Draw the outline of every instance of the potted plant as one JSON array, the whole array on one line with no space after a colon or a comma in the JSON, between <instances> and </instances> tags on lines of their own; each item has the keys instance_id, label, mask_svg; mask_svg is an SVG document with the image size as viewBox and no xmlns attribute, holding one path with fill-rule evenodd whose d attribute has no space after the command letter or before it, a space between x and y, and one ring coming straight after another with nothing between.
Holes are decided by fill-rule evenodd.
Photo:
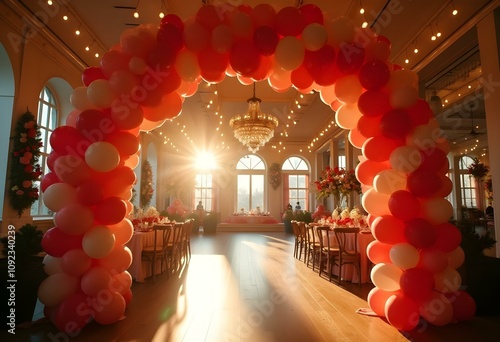
<instances>
[{"instance_id":1,"label":"potted plant","mask_svg":"<svg viewBox=\"0 0 500 342\"><path fill-rule=\"evenodd\" d=\"M43 256L37 255L43 251L41 243L43 234L36 226L30 224L26 224L13 234L1 239L4 257L0 262L0 273L5 276L12 274L12 279L16 279L15 287L15 306L4 305L4 311L2 313L2 327L14 328L10 326L11 320L7 317L11 312L11 308L15 308L15 325L26 322L31 322L36 304L38 287L46 276L43 267ZM8 299L11 298L11 290L5 285L2 289L2 299L4 303L9 303ZM14 230L14 226L9 226L9 232ZM15 255L15 264L13 264L14 260Z\"/></svg>"},{"instance_id":2,"label":"potted plant","mask_svg":"<svg viewBox=\"0 0 500 342\"><path fill-rule=\"evenodd\" d=\"M216 232L218 218L216 212L208 211L205 215L203 221L203 230L204 234L215 234Z\"/></svg>"},{"instance_id":3,"label":"potted plant","mask_svg":"<svg viewBox=\"0 0 500 342\"><path fill-rule=\"evenodd\" d=\"M286 233L293 233L293 229L291 223L294 220L302 222L309 223L313 221L312 216L312 215L309 211L303 210L295 210L287 209L284 213L282 217Z\"/></svg>"}]
</instances>

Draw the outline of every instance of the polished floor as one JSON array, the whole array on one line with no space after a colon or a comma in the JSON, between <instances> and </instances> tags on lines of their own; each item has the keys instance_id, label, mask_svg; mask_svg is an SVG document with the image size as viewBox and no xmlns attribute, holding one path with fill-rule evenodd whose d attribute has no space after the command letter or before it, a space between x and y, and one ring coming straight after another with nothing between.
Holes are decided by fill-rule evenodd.
<instances>
[{"instance_id":1,"label":"polished floor","mask_svg":"<svg viewBox=\"0 0 500 342\"><path fill-rule=\"evenodd\" d=\"M365 298L372 286L343 283L340 287L335 283L320 277L303 263L292 256L293 238L285 233L219 233L215 235L205 236L201 234L192 238L192 257L190 263L179 272L167 279L164 274L156 278L155 284L150 278L143 283L134 283L132 288L134 296L123 320L107 326L91 323L75 336L68 336L58 332L51 323L41 320L29 328L18 328L15 336L9 335L4 331L0 332L0 341L172 341L176 342L221 341L283 342L312 341L497 341L500 333L500 319L496 317L477 317L469 322L438 327L422 325L410 333L400 333L380 318L357 314L356 310L367 306Z\"/></svg>"}]
</instances>

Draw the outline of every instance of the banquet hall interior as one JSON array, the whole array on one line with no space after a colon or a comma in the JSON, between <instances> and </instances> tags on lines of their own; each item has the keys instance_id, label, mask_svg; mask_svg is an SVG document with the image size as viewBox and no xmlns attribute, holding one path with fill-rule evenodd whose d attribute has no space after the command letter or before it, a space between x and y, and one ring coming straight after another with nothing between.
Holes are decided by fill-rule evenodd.
<instances>
[{"instance_id":1,"label":"banquet hall interior","mask_svg":"<svg viewBox=\"0 0 500 342\"><path fill-rule=\"evenodd\" d=\"M493 341L500 330L498 286L500 282L500 222L494 219L494 192L500 193L500 114L500 0L345 0L337 1L279 0L263 2L255 0L4 0L0 2L0 175L6 180L0 184L2 259L7 264L8 242L20 246L22 238L10 239L22 227L36 227L44 248L37 251L45 275L31 320L15 327L2 325L0 336L4 341L315 341ZM399 238L374 231L374 223L390 215L393 228L412 214L412 205L390 205L395 193L415 194L416 221L423 212L439 222L434 226L461 227L453 238L441 238L441 245L458 238L455 246L440 254L461 282L450 293L432 292L438 299L416 313L415 323L401 322L382 304L383 318L368 302L381 287L394 294L399 288L381 276L384 264L412 265L401 269L439 269L432 260L425 265L424 251L439 239L429 222L427 236L401 223L401 255L385 243ZM124 301L124 314L113 320L113 312L96 309L92 317L79 315L74 326L63 323L71 311L68 288L99 296L94 283L84 281L87 274L101 272L117 244L131 259L123 269L104 279L126 289L103 300ZM310 242L320 230L310 234L287 229L287 214L295 221L309 217L305 230L323 224L340 225L341 218L357 225L356 248L360 263L330 269L329 247ZM8 274L17 274L17 293L2 294L2 307L21 302L22 266L19 256ZM429 166L411 179L425 154L415 148L438 150L429 160L444 160L442 167ZM335 194L320 185L333 177L351 177L351 183ZM340 43L330 37L340 27L357 42ZM470 297L475 299L475 316L460 321L456 316L471 307ZM156 253L162 231L176 242ZM136 100L127 113L140 111L139 122L119 111ZM386 261L375 256L375 242L386 247ZM391 121L374 112L386 105L390 109ZM156 33L148 54L142 53L151 32ZM409 106L416 109L403 120L396 117ZM2 269L2 287L8 286L7 265ZM408 290L420 294L425 286L419 282ZM374 72L358 79L370 61ZM360 65L355 66L358 50L364 50ZM464 267L480 259L485 265ZM87 220L94 235L85 233ZM124 61L125 52L138 52ZM29 139L36 145L20 146ZM397 309L407 313L408 304Z\"/></svg>"}]
</instances>

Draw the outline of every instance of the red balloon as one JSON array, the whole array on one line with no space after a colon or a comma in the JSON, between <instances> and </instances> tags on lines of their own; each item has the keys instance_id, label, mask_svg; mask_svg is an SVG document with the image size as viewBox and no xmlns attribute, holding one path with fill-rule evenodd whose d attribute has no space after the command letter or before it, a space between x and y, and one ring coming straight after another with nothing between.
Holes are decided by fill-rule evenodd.
<instances>
[{"instance_id":1,"label":"red balloon","mask_svg":"<svg viewBox=\"0 0 500 342\"><path fill-rule=\"evenodd\" d=\"M253 73L251 77L252 80L257 82L268 79L272 71L272 64L273 62L272 57L268 57L264 56L261 58L261 62L259 67L256 72Z\"/></svg>"},{"instance_id":2,"label":"red balloon","mask_svg":"<svg viewBox=\"0 0 500 342\"><path fill-rule=\"evenodd\" d=\"M432 246L436 243L438 232L434 225L424 219L416 218L409 221L405 223L405 236L408 242L413 245L416 249L428 248Z\"/></svg>"},{"instance_id":3,"label":"red balloon","mask_svg":"<svg viewBox=\"0 0 500 342\"><path fill-rule=\"evenodd\" d=\"M92 206L96 204L101 201L104 197L102 187L100 183L94 180L89 180L79 185L76 189L76 194L79 202L85 205Z\"/></svg>"},{"instance_id":4,"label":"red balloon","mask_svg":"<svg viewBox=\"0 0 500 342\"><path fill-rule=\"evenodd\" d=\"M180 49L177 42L172 48L168 42L162 42L154 45L147 55L146 61L148 65L151 69L155 71L160 70L166 70L174 64L176 56L177 49Z\"/></svg>"},{"instance_id":5,"label":"red balloon","mask_svg":"<svg viewBox=\"0 0 500 342\"><path fill-rule=\"evenodd\" d=\"M184 29L184 23L182 19L176 15L174 14L168 14L161 19L161 21L160 28L161 28L166 25L171 24L177 27L177 28L181 33Z\"/></svg>"},{"instance_id":6,"label":"red balloon","mask_svg":"<svg viewBox=\"0 0 500 342\"><path fill-rule=\"evenodd\" d=\"M48 230L43 236L42 241L42 246L45 252L51 256L60 258L68 251L72 249L78 249L82 248L82 241L83 235L71 235L67 234L62 231L57 227L53 227Z\"/></svg>"},{"instance_id":7,"label":"red balloon","mask_svg":"<svg viewBox=\"0 0 500 342\"><path fill-rule=\"evenodd\" d=\"M400 140L389 139L382 136L377 137L368 138L365 142L362 147L363 155L367 158L373 161L380 162L389 160L390 155L395 149L404 143Z\"/></svg>"},{"instance_id":8,"label":"red balloon","mask_svg":"<svg viewBox=\"0 0 500 342\"><path fill-rule=\"evenodd\" d=\"M52 172L49 172L42 177L40 187L42 192L43 192L51 185L56 183L60 183L61 181L57 176L55 172L51 171Z\"/></svg>"},{"instance_id":9,"label":"red balloon","mask_svg":"<svg viewBox=\"0 0 500 342\"><path fill-rule=\"evenodd\" d=\"M309 73L305 66L302 64L296 69L291 72L291 80L293 85L298 89L307 89L313 84L314 80L312 76Z\"/></svg>"},{"instance_id":10,"label":"red balloon","mask_svg":"<svg viewBox=\"0 0 500 342\"><path fill-rule=\"evenodd\" d=\"M244 4L242 4L237 7L237 10L243 13L250 15L252 12L252 7L250 5Z\"/></svg>"},{"instance_id":11,"label":"red balloon","mask_svg":"<svg viewBox=\"0 0 500 342\"><path fill-rule=\"evenodd\" d=\"M82 292L78 292L65 299L56 310L53 322L60 331L68 333L71 336L89 323L92 317L90 313L94 311L89 306L89 297Z\"/></svg>"},{"instance_id":12,"label":"red balloon","mask_svg":"<svg viewBox=\"0 0 500 342\"><path fill-rule=\"evenodd\" d=\"M372 186L374 177L380 172L390 168L389 162L378 162L370 160L364 160L357 165L355 171L357 179L363 184L370 186Z\"/></svg>"},{"instance_id":13,"label":"red balloon","mask_svg":"<svg viewBox=\"0 0 500 342\"><path fill-rule=\"evenodd\" d=\"M385 86L388 82L390 78L390 71L389 66L385 63L379 60L372 60L365 63L361 68L359 72L359 79L361 84L365 89L370 90L377 90Z\"/></svg>"},{"instance_id":14,"label":"red balloon","mask_svg":"<svg viewBox=\"0 0 500 342\"><path fill-rule=\"evenodd\" d=\"M340 50L337 56L336 62L339 69L342 73L347 74L351 74L355 73L360 69L363 64L365 56L365 51L362 45L358 43L346 43L344 42L340 44Z\"/></svg>"},{"instance_id":15,"label":"red balloon","mask_svg":"<svg viewBox=\"0 0 500 342\"><path fill-rule=\"evenodd\" d=\"M112 73L118 70L128 70L128 66L130 58L128 55L123 52L115 50L110 50L103 55L100 61L100 65L103 73L106 77L110 77Z\"/></svg>"},{"instance_id":16,"label":"red balloon","mask_svg":"<svg viewBox=\"0 0 500 342\"><path fill-rule=\"evenodd\" d=\"M103 72L101 68L93 66L94 67L88 67L83 71L82 76L82 81L85 86L89 86L92 82L98 79L105 79L106 77Z\"/></svg>"},{"instance_id":17,"label":"red balloon","mask_svg":"<svg viewBox=\"0 0 500 342\"><path fill-rule=\"evenodd\" d=\"M102 224L107 225L116 224L122 221L126 215L126 206L125 201L117 197L110 197L103 200L96 205L94 209L94 216L96 220Z\"/></svg>"},{"instance_id":18,"label":"red balloon","mask_svg":"<svg viewBox=\"0 0 500 342\"><path fill-rule=\"evenodd\" d=\"M198 54L198 63L200 67L202 78L205 73L214 74L220 74L225 72L227 68L228 64L228 54L222 54L218 53L211 49L206 49Z\"/></svg>"},{"instance_id":19,"label":"red balloon","mask_svg":"<svg viewBox=\"0 0 500 342\"><path fill-rule=\"evenodd\" d=\"M389 39L386 36L382 35L378 35L377 37L377 41L386 43L390 47L391 47L391 43Z\"/></svg>"},{"instance_id":20,"label":"red balloon","mask_svg":"<svg viewBox=\"0 0 500 342\"><path fill-rule=\"evenodd\" d=\"M253 23L253 26L257 28L261 26L275 26L276 11L272 5L265 3L260 3L252 9L251 15Z\"/></svg>"},{"instance_id":21,"label":"red balloon","mask_svg":"<svg viewBox=\"0 0 500 342\"><path fill-rule=\"evenodd\" d=\"M278 33L283 36L299 36L302 32L305 26L305 22L304 18L296 7L289 6L283 8L277 13L276 18L276 28Z\"/></svg>"},{"instance_id":22,"label":"red balloon","mask_svg":"<svg viewBox=\"0 0 500 342\"><path fill-rule=\"evenodd\" d=\"M449 223L445 223L435 227L437 234L436 243L435 241L434 247L446 253L452 252L454 250L460 245L462 238L460 231L457 227Z\"/></svg>"},{"instance_id":23,"label":"red balloon","mask_svg":"<svg viewBox=\"0 0 500 342\"><path fill-rule=\"evenodd\" d=\"M264 56L269 56L275 53L276 47L279 41L278 35L274 29L268 26L260 26L255 29L253 36L253 41L255 46L260 53Z\"/></svg>"},{"instance_id":24,"label":"red balloon","mask_svg":"<svg viewBox=\"0 0 500 342\"><path fill-rule=\"evenodd\" d=\"M398 292L390 292L384 291L376 287L375 287L368 293L367 301L371 309L380 317L385 317L385 305L387 301L391 296L396 294Z\"/></svg>"},{"instance_id":25,"label":"red balloon","mask_svg":"<svg viewBox=\"0 0 500 342\"><path fill-rule=\"evenodd\" d=\"M103 111L95 109L87 109L82 112L78 117L76 123L76 129L91 143L104 140L106 134L111 133L114 129L112 122L111 117L108 112Z\"/></svg>"},{"instance_id":26,"label":"red balloon","mask_svg":"<svg viewBox=\"0 0 500 342\"><path fill-rule=\"evenodd\" d=\"M407 113L411 121L413 126L422 125L427 124L432 117L433 117L433 113L428 103L424 100L419 98L415 104L408 108L406 108Z\"/></svg>"},{"instance_id":27,"label":"red balloon","mask_svg":"<svg viewBox=\"0 0 500 342\"><path fill-rule=\"evenodd\" d=\"M376 117L372 117L364 116L364 115L358 120L357 127L357 128L360 134L366 138L368 138L382 135L380 128L381 117L380 116Z\"/></svg>"},{"instance_id":28,"label":"red balloon","mask_svg":"<svg viewBox=\"0 0 500 342\"><path fill-rule=\"evenodd\" d=\"M182 81L175 68L169 68L169 69L160 73L155 78L160 79L157 84L160 96L174 92L180 87ZM154 93L156 89L152 89L147 92L154 97L158 95ZM150 105L147 99L141 102L145 105ZM143 82L144 84L146 76L145 76Z\"/></svg>"},{"instance_id":29,"label":"red balloon","mask_svg":"<svg viewBox=\"0 0 500 342\"><path fill-rule=\"evenodd\" d=\"M125 102L118 100L113 103L111 110L111 117L113 124L117 126L117 128L125 130L130 130L136 128L140 126L143 120L143 110L141 106L136 103Z\"/></svg>"},{"instance_id":30,"label":"red balloon","mask_svg":"<svg viewBox=\"0 0 500 342\"><path fill-rule=\"evenodd\" d=\"M260 56L259 52L255 46L252 42L244 41L240 41L235 44L229 54L229 62L234 71L241 75L246 77L250 77L254 72L258 70L260 62Z\"/></svg>"},{"instance_id":31,"label":"red balloon","mask_svg":"<svg viewBox=\"0 0 500 342\"><path fill-rule=\"evenodd\" d=\"M100 177L104 193L104 197L118 196L123 193L126 188L133 185L136 180L136 176L133 170L129 167L124 166L120 166L111 171L100 174Z\"/></svg>"},{"instance_id":32,"label":"red balloon","mask_svg":"<svg viewBox=\"0 0 500 342\"><path fill-rule=\"evenodd\" d=\"M470 320L474 317L476 310L476 304L474 299L466 292L461 290L456 290L458 291L452 293L446 294L452 305L453 309L454 317L458 322Z\"/></svg>"},{"instance_id":33,"label":"red balloon","mask_svg":"<svg viewBox=\"0 0 500 342\"><path fill-rule=\"evenodd\" d=\"M214 6L209 4L200 7L196 15L196 21L205 27L208 31L212 31L215 27L221 24L221 18L218 12L221 9L218 9Z\"/></svg>"},{"instance_id":34,"label":"red balloon","mask_svg":"<svg viewBox=\"0 0 500 342\"><path fill-rule=\"evenodd\" d=\"M50 144L55 151L62 156L71 154L72 155L78 155L83 156L85 152L89 145L89 143L84 141L84 137L76 128L69 126L58 126L52 133L50 137Z\"/></svg>"},{"instance_id":35,"label":"red balloon","mask_svg":"<svg viewBox=\"0 0 500 342\"><path fill-rule=\"evenodd\" d=\"M61 155L57 153L57 152L53 150L48 156L47 159L47 164L48 168L52 171L54 170L54 164L55 162Z\"/></svg>"},{"instance_id":36,"label":"red balloon","mask_svg":"<svg viewBox=\"0 0 500 342\"><path fill-rule=\"evenodd\" d=\"M314 51L306 50L304 57L304 65L313 77L317 78L328 69L335 65L335 61L336 55L335 49L330 45L324 45L320 50Z\"/></svg>"},{"instance_id":37,"label":"red balloon","mask_svg":"<svg viewBox=\"0 0 500 342\"><path fill-rule=\"evenodd\" d=\"M390 111L383 115L380 122L380 128L382 135L388 138L393 139L401 139L405 138L412 128L412 124L407 114L404 110L395 109L395 110Z\"/></svg>"},{"instance_id":38,"label":"red balloon","mask_svg":"<svg viewBox=\"0 0 500 342\"><path fill-rule=\"evenodd\" d=\"M433 273L421 268L413 268L403 271L400 280L400 284L402 293L417 302L422 302L429 298L432 293L434 285L434 280Z\"/></svg>"},{"instance_id":39,"label":"red balloon","mask_svg":"<svg viewBox=\"0 0 500 342\"><path fill-rule=\"evenodd\" d=\"M388 299L386 303L385 310L385 315L390 324L394 326L397 329L403 331L410 331L414 329L418 324L420 316L419 311L419 305L415 301L408 297L401 294L396 294Z\"/></svg>"},{"instance_id":40,"label":"red balloon","mask_svg":"<svg viewBox=\"0 0 500 342\"><path fill-rule=\"evenodd\" d=\"M317 6L313 4L307 4L299 7L299 11L304 19L304 22L305 26L306 26L313 23L317 23L323 25L324 21L323 13L321 9Z\"/></svg>"},{"instance_id":41,"label":"red balloon","mask_svg":"<svg viewBox=\"0 0 500 342\"><path fill-rule=\"evenodd\" d=\"M446 170L447 174L449 167L449 162L447 156L444 151L438 148L432 147L421 151L422 161L418 169L419 170L425 170L431 172L436 172Z\"/></svg>"},{"instance_id":42,"label":"red balloon","mask_svg":"<svg viewBox=\"0 0 500 342\"><path fill-rule=\"evenodd\" d=\"M368 90L361 95L358 100L358 108L361 113L366 116L373 117L380 116L388 112L392 109L390 102L389 94L382 90Z\"/></svg>"},{"instance_id":43,"label":"red balloon","mask_svg":"<svg viewBox=\"0 0 500 342\"><path fill-rule=\"evenodd\" d=\"M139 139L131 133L124 131L117 131L106 136L105 141L106 141L114 145L118 150L121 156L127 157L132 155L138 152L140 147Z\"/></svg>"},{"instance_id":44,"label":"red balloon","mask_svg":"<svg viewBox=\"0 0 500 342\"><path fill-rule=\"evenodd\" d=\"M209 46L210 42L210 34L208 30L204 26L197 22L191 22L190 24L185 26L184 31L184 43L187 49L191 50L195 53L202 51Z\"/></svg>"},{"instance_id":45,"label":"red balloon","mask_svg":"<svg viewBox=\"0 0 500 342\"><path fill-rule=\"evenodd\" d=\"M127 308L130 303L133 297L132 291L129 289L128 291L123 294L122 295L125 301Z\"/></svg>"},{"instance_id":46,"label":"red balloon","mask_svg":"<svg viewBox=\"0 0 500 342\"><path fill-rule=\"evenodd\" d=\"M382 243L391 245L399 243L406 243L407 241L405 235L405 226L404 222L390 215L386 215L375 218L375 219L371 227L372 233L376 239Z\"/></svg>"},{"instance_id":47,"label":"red balloon","mask_svg":"<svg viewBox=\"0 0 500 342\"><path fill-rule=\"evenodd\" d=\"M451 193L453 188L453 184L451 180L448 176L442 175L440 177L441 182L441 186L437 191L435 194L436 197L439 197L443 198L447 196Z\"/></svg>"},{"instance_id":48,"label":"red balloon","mask_svg":"<svg viewBox=\"0 0 500 342\"><path fill-rule=\"evenodd\" d=\"M410 173L407 179L407 187L410 192L415 196L420 197L430 197L436 194L436 192L440 190L442 186L442 182L440 176L433 172L428 171L424 170L415 170L414 172Z\"/></svg>"},{"instance_id":49,"label":"red balloon","mask_svg":"<svg viewBox=\"0 0 500 342\"><path fill-rule=\"evenodd\" d=\"M438 273L443 271L448 265L448 261L446 253L436 248L432 247L433 248L424 248L419 251L419 262L418 267L426 269L433 273Z\"/></svg>"},{"instance_id":50,"label":"red balloon","mask_svg":"<svg viewBox=\"0 0 500 342\"><path fill-rule=\"evenodd\" d=\"M404 221L409 221L419 216L420 210L420 204L417 198L413 194L408 191L404 190L399 190L390 195L388 205L392 215Z\"/></svg>"}]
</instances>

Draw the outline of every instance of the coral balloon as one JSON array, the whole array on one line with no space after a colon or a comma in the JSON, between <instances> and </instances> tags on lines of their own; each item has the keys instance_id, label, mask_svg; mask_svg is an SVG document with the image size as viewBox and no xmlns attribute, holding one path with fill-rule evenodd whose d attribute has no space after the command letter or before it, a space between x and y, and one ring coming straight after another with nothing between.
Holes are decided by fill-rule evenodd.
<instances>
[{"instance_id":1,"label":"coral balloon","mask_svg":"<svg viewBox=\"0 0 500 342\"><path fill-rule=\"evenodd\" d=\"M362 151L364 156L369 159L378 162L388 161L391 154L397 147L402 146L402 142L397 140L387 138L382 136L378 136L367 139L362 147ZM357 126L357 119L355 124ZM356 119L358 117L354 116Z\"/></svg>"},{"instance_id":2,"label":"coral balloon","mask_svg":"<svg viewBox=\"0 0 500 342\"><path fill-rule=\"evenodd\" d=\"M403 331L410 331L414 329L418 324L420 316L419 311L419 307L417 303L410 298L401 294L397 294L392 296L387 300L385 310L385 315L390 324L394 326L397 329Z\"/></svg>"},{"instance_id":3,"label":"coral balloon","mask_svg":"<svg viewBox=\"0 0 500 342\"><path fill-rule=\"evenodd\" d=\"M136 136L131 133L123 131L118 131L106 136L105 140L115 146L119 152L120 156L128 157L137 153L140 147L139 140Z\"/></svg>"},{"instance_id":4,"label":"coral balloon","mask_svg":"<svg viewBox=\"0 0 500 342\"><path fill-rule=\"evenodd\" d=\"M116 224L108 226L111 231L115 237L116 246L117 245L123 245L127 243L131 238L133 234L134 230L131 221L127 219L123 219L123 220Z\"/></svg>"},{"instance_id":5,"label":"coral balloon","mask_svg":"<svg viewBox=\"0 0 500 342\"><path fill-rule=\"evenodd\" d=\"M365 116L363 115L358 121L357 128L361 135L362 135L366 138L368 138L377 136L381 136L382 134L380 130L380 125L381 117L371 117Z\"/></svg>"},{"instance_id":6,"label":"coral balloon","mask_svg":"<svg viewBox=\"0 0 500 342\"><path fill-rule=\"evenodd\" d=\"M376 239L380 242L388 245L392 245L407 242L405 235L405 227L404 222L390 215L386 215L375 218L371 226L372 228L372 233Z\"/></svg>"},{"instance_id":7,"label":"coral balloon","mask_svg":"<svg viewBox=\"0 0 500 342\"><path fill-rule=\"evenodd\" d=\"M78 248L79 249L72 249L65 253L61 259L61 269L66 273L72 276L79 277L91 268L92 262L91 258L83 250Z\"/></svg>"},{"instance_id":8,"label":"coral balloon","mask_svg":"<svg viewBox=\"0 0 500 342\"><path fill-rule=\"evenodd\" d=\"M105 79L106 77L103 72L103 70L99 67L91 66L93 67L87 67L82 73L82 83L86 86L87 86L95 80L100 79Z\"/></svg>"},{"instance_id":9,"label":"coral balloon","mask_svg":"<svg viewBox=\"0 0 500 342\"><path fill-rule=\"evenodd\" d=\"M320 24L316 23L312 23L305 27L302 33L302 38L305 49L312 51L316 51L322 48L327 42L328 34L324 26Z\"/></svg>"},{"instance_id":10,"label":"coral balloon","mask_svg":"<svg viewBox=\"0 0 500 342\"><path fill-rule=\"evenodd\" d=\"M375 287L368 293L367 301L371 309L380 317L385 317L385 305L388 299L392 296L398 292L390 291L384 291L376 287Z\"/></svg>"},{"instance_id":11,"label":"coral balloon","mask_svg":"<svg viewBox=\"0 0 500 342\"><path fill-rule=\"evenodd\" d=\"M335 86L335 94L338 100L345 103L351 103L353 104L357 102L362 92L362 87L357 76L353 75L347 75L338 79Z\"/></svg>"},{"instance_id":12,"label":"coral balloon","mask_svg":"<svg viewBox=\"0 0 500 342\"><path fill-rule=\"evenodd\" d=\"M214 28L211 34L211 46L213 50L219 53L227 53L231 49L233 42L233 34L229 26L225 25L226 24L221 24Z\"/></svg>"},{"instance_id":13,"label":"coral balloon","mask_svg":"<svg viewBox=\"0 0 500 342\"><path fill-rule=\"evenodd\" d=\"M117 246L105 257L99 260L99 265L111 271L120 273L126 271L130 266L132 262L132 254L129 248L124 246Z\"/></svg>"},{"instance_id":14,"label":"coral balloon","mask_svg":"<svg viewBox=\"0 0 500 342\"><path fill-rule=\"evenodd\" d=\"M393 245L386 244L375 240L370 243L367 248L367 255L371 261L375 264L388 263L390 263L390 250L392 246Z\"/></svg>"},{"instance_id":15,"label":"coral balloon","mask_svg":"<svg viewBox=\"0 0 500 342\"><path fill-rule=\"evenodd\" d=\"M447 223L452 218L453 214L453 208L450 202L443 198L432 198L421 201L422 214L432 223L437 225Z\"/></svg>"},{"instance_id":16,"label":"coral balloon","mask_svg":"<svg viewBox=\"0 0 500 342\"><path fill-rule=\"evenodd\" d=\"M386 162L378 162L370 160L364 160L357 165L355 170L356 174L356 178L363 184L368 185L372 187L375 176L381 172L381 171L386 170L390 168L389 164Z\"/></svg>"},{"instance_id":17,"label":"coral balloon","mask_svg":"<svg viewBox=\"0 0 500 342\"><path fill-rule=\"evenodd\" d=\"M82 204L90 206L95 205L103 199L104 195L101 184L94 180L90 180L79 185L76 189L76 196L79 202Z\"/></svg>"}]
</instances>

